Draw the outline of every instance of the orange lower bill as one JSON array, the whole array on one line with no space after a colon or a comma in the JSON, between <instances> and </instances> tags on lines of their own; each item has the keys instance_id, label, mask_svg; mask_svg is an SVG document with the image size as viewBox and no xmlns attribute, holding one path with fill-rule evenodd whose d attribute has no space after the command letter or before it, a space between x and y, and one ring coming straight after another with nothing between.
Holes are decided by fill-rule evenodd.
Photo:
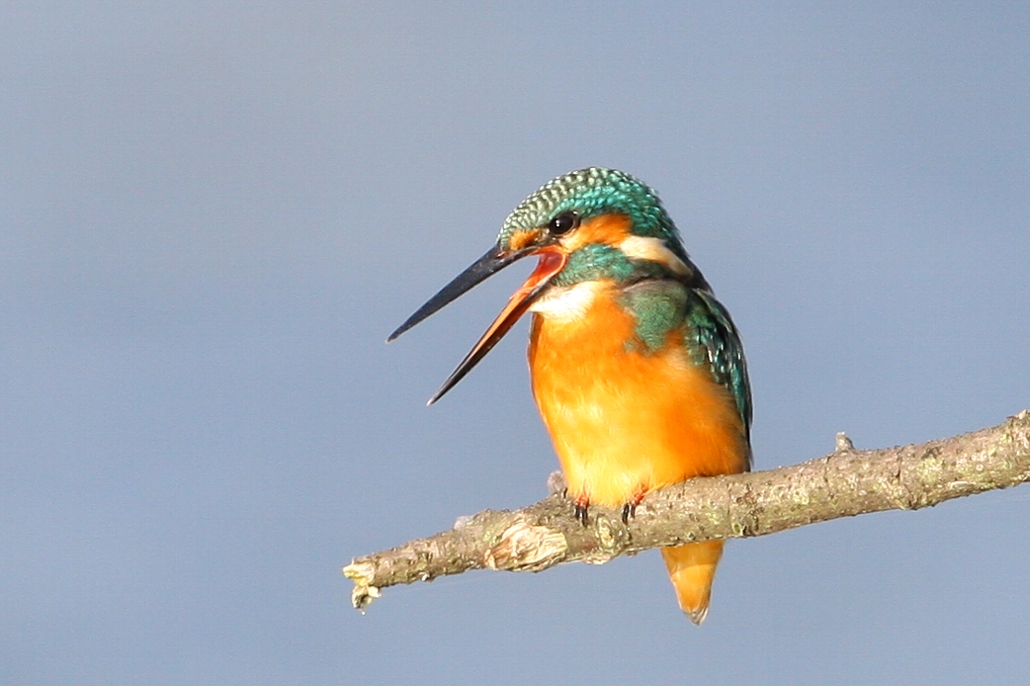
<instances>
[{"instance_id":1,"label":"orange lower bill","mask_svg":"<svg viewBox=\"0 0 1030 686\"><path fill-rule=\"evenodd\" d=\"M434 403L462 379L496 344L511 328L541 294L551 279L563 269L567 261L567 255L555 248L544 248L538 254L540 259L535 269L518 290L510 297L508 302L480 339L429 401L429 405Z\"/></svg>"}]
</instances>

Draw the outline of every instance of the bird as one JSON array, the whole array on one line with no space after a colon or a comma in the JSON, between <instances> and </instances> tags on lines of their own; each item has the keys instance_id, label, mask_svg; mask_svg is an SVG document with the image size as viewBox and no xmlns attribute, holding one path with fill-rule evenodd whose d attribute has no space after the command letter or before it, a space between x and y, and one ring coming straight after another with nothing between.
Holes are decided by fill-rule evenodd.
<instances>
[{"instance_id":1,"label":"bird","mask_svg":"<svg viewBox=\"0 0 1030 686\"><path fill-rule=\"evenodd\" d=\"M435 403L467 374L527 312L532 313L528 357L533 396L560 462L573 515L587 526L591 504L619 510L627 526L646 493L695 477L739 473L751 470L752 396L740 333L685 249L679 232L654 190L629 174L611 168L589 167L556 177L523 200L506 218L494 245L409 317L386 341L393 340L492 275L524 257L537 256L537 266L427 404ZM695 625L707 617L715 571L723 551L723 541L713 539L660 549L681 610Z\"/></svg>"}]
</instances>

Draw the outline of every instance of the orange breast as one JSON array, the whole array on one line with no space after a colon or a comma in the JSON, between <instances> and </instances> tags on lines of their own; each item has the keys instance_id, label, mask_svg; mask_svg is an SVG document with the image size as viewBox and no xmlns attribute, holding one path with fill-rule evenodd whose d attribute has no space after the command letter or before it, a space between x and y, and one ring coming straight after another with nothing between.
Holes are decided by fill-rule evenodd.
<instances>
[{"instance_id":1,"label":"orange breast","mask_svg":"<svg viewBox=\"0 0 1030 686\"><path fill-rule=\"evenodd\" d=\"M634 339L634 318L617 304L614 284L595 284L594 296L573 316L534 315L529 352L534 396L563 468L571 496L614 508L650 490L698 476L742 472L746 466L746 447L741 421L730 393L712 379L708 370L692 365L681 342L672 335L664 349L653 354L626 344Z\"/></svg>"}]
</instances>

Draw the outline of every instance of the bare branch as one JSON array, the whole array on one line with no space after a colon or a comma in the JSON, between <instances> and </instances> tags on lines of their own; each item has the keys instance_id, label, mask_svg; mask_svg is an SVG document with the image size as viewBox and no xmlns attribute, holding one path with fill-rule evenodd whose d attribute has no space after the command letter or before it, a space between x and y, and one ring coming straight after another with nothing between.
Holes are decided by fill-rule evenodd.
<instances>
[{"instance_id":1,"label":"bare branch","mask_svg":"<svg viewBox=\"0 0 1030 686\"><path fill-rule=\"evenodd\" d=\"M599 564L620 555L692 541L764 535L831 519L893 509L920 509L946 500L1030 482L1030 412L1025 410L998 426L928 443L877 450L856 450L844 434L837 435L836 453L790 467L730 476L698 478L649 494L638 507L628 526L622 523L619 512L593 506L588 527L573 519L570 503L558 494L517 511L486 511L460 521L453 529L382 552L356 559L342 571L355 582L351 601L361 610L379 596L380 588L484 568L515 571L539 571L561 563L576 561Z\"/></svg>"}]
</instances>

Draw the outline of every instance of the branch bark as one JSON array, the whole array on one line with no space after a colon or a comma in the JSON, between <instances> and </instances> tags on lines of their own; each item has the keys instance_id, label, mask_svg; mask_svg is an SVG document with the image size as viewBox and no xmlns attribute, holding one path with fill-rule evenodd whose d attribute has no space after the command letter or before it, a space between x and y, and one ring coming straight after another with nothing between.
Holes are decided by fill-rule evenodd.
<instances>
[{"instance_id":1,"label":"branch bark","mask_svg":"<svg viewBox=\"0 0 1030 686\"><path fill-rule=\"evenodd\" d=\"M915 510L955 498L1030 482L1030 411L1026 410L997 426L932 442L877 450L856 450L842 433L838 435L837 450L827 456L789 467L737 475L694 479L649 494L638 506L635 517L625 526L618 511L592 506L588 527L573 519L571 503L558 494L516 511L487 511L459 520L454 529L409 542L396 548L355 559L342 572L355 583L351 598L356 609L363 610L385 587L483 568L514 571L538 571L566 562L604 563L620 555L693 541L765 535L835 518L894 509Z\"/></svg>"}]
</instances>

